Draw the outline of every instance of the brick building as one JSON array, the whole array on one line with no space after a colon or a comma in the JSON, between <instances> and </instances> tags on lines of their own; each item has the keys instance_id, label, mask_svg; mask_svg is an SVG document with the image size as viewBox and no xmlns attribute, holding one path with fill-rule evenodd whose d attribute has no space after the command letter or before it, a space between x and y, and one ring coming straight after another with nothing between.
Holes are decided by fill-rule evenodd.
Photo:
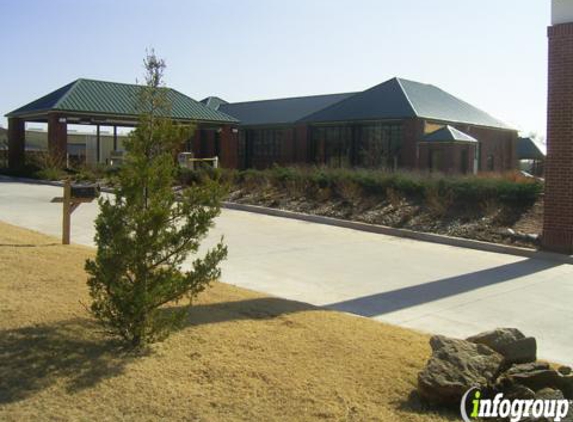
<instances>
[{"instance_id":1,"label":"brick building","mask_svg":"<svg viewBox=\"0 0 573 422\"><path fill-rule=\"evenodd\" d=\"M420 169L452 173L470 173L480 171L503 171L517 168L517 131L486 113L434 86L398 78L394 78L362 92L233 103L214 97L205 98L202 102L207 106L236 118L240 123L238 154L240 168L265 168L275 163L284 165L306 163L334 166Z\"/></svg>"},{"instance_id":2,"label":"brick building","mask_svg":"<svg viewBox=\"0 0 573 422\"><path fill-rule=\"evenodd\" d=\"M499 120L434 86L398 78L394 78L361 92L235 103L229 103L217 97L210 97L198 102L174 90L167 89L172 105L172 119L183 122L194 122L198 125L194 135L182 148L192 152L199 158L218 156L222 165L231 168L262 168L277 164L314 164L340 167L397 168L428 170L449 173L471 173L479 171L506 171L517 167L517 132ZM79 79L8 114L9 124L9 161L12 168L21 165L25 158L25 122L48 122L48 150L64 155L68 141L67 124L96 124L96 152L101 150L100 127L112 127L115 140L118 127L135 125L137 121L136 94L141 86L83 79ZM95 162L102 162L104 156L100 154ZM113 150L120 148L119 142L115 141Z\"/></svg>"}]
</instances>

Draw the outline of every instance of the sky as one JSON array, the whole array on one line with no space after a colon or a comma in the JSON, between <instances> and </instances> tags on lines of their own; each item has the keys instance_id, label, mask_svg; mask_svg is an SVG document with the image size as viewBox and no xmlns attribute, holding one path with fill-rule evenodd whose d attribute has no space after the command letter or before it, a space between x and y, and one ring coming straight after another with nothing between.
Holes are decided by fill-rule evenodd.
<instances>
[{"instance_id":1,"label":"sky","mask_svg":"<svg viewBox=\"0 0 573 422\"><path fill-rule=\"evenodd\" d=\"M364 90L396 76L435 85L509 123L525 134L533 132L544 137L546 129L547 64L547 27L550 23L550 2L546 0L351 0L157 0L0 0L2 57L0 64L0 125L6 126L5 114L80 77L132 83L143 76L142 62L147 48L153 48L167 63L166 84L198 100L214 94L230 102Z\"/></svg>"}]
</instances>

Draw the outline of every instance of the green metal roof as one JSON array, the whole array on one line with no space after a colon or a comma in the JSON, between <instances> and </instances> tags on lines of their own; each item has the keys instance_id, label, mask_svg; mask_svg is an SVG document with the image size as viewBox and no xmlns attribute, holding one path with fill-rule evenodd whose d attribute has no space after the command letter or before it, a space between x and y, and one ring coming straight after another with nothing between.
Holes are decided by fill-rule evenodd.
<instances>
[{"instance_id":1,"label":"green metal roof","mask_svg":"<svg viewBox=\"0 0 573 422\"><path fill-rule=\"evenodd\" d=\"M79 79L55 91L7 114L6 117L19 117L28 115L41 114L52 111L98 115L108 115L120 117L132 117L138 115L138 99L143 86L139 85L84 79ZM167 92L167 98L171 104L171 117L180 120L190 120L227 123L234 123L238 122L235 118L206 106L171 88L165 88Z\"/></svg>"},{"instance_id":2,"label":"green metal roof","mask_svg":"<svg viewBox=\"0 0 573 422\"><path fill-rule=\"evenodd\" d=\"M426 135L423 139L424 142L436 143L447 142L456 142L479 143L476 139L469 135L451 126L448 125L446 126Z\"/></svg>"},{"instance_id":3,"label":"green metal roof","mask_svg":"<svg viewBox=\"0 0 573 422\"><path fill-rule=\"evenodd\" d=\"M413 118L415 117L446 122L471 124L472 125L511 130L514 129L483 111L432 85L417 82L399 78L393 78L362 92L353 95L301 119L304 123L361 120L392 119Z\"/></svg>"}]
</instances>

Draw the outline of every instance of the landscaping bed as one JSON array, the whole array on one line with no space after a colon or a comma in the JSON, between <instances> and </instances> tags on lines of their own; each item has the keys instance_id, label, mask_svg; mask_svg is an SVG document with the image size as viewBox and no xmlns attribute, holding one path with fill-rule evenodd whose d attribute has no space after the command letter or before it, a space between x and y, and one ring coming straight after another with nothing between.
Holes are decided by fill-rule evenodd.
<instances>
[{"instance_id":1,"label":"landscaping bed","mask_svg":"<svg viewBox=\"0 0 573 422\"><path fill-rule=\"evenodd\" d=\"M152 345L147 352L136 355L123 350L100 330L82 304L89 303L84 261L95 253L93 249L79 246L62 246L57 239L20 228L0 223L0 398L0 421L47 420L200 421L432 421L459 420L457 413L435 412L422 404L415 393L418 374L430 356L429 337L413 331L308 305L267 296L217 282L195 301L186 326L163 342Z\"/></svg>"},{"instance_id":2,"label":"landscaping bed","mask_svg":"<svg viewBox=\"0 0 573 422\"><path fill-rule=\"evenodd\" d=\"M229 186L229 201L246 204L257 205L412 230L531 248L539 247L543 213L542 183L534 179L524 177L517 173L461 177L408 173L387 173L380 171L354 170L340 170L320 168L275 168L270 170L224 171L208 177L218 177ZM203 176L196 172L183 174L182 183L198 183Z\"/></svg>"}]
</instances>

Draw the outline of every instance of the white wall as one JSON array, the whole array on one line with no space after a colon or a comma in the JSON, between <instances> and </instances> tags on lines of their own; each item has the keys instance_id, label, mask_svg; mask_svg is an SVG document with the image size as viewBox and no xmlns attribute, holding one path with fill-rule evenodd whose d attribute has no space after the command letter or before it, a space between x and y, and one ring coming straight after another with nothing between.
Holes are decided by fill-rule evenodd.
<instances>
[{"instance_id":1,"label":"white wall","mask_svg":"<svg viewBox=\"0 0 573 422\"><path fill-rule=\"evenodd\" d=\"M552 0L552 24L555 25L565 23L573 22L573 0Z\"/></svg>"}]
</instances>

